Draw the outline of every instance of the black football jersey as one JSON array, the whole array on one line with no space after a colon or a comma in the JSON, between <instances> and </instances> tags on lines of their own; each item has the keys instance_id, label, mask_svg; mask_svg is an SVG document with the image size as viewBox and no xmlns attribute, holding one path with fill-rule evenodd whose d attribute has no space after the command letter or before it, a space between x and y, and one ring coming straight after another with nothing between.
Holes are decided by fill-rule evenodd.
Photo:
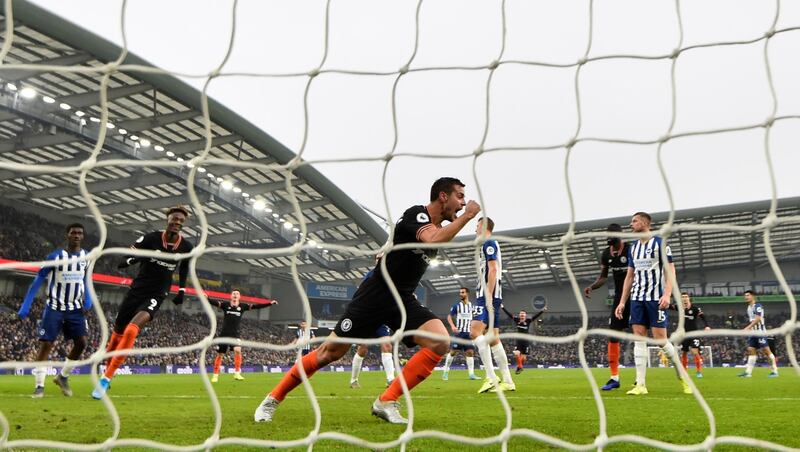
<instances>
[{"instance_id":1,"label":"black football jersey","mask_svg":"<svg viewBox=\"0 0 800 452\"><path fill-rule=\"evenodd\" d=\"M229 337L240 337L240 327L243 314L247 311L252 310L265 308L271 306L268 304L257 305L249 304L244 304L240 302L237 306L233 306L230 302L221 302L213 300L209 300L210 303L222 309L223 315L222 327L220 329L220 336Z\"/></svg>"},{"instance_id":2,"label":"black football jersey","mask_svg":"<svg viewBox=\"0 0 800 452\"><path fill-rule=\"evenodd\" d=\"M622 294L624 283L628 269L628 260L629 244L626 242L619 254L612 255L611 249L607 247L603 252L600 261L601 265L606 266L613 277L615 289L615 296L618 297Z\"/></svg>"},{"instance_id":3,"label":"black football jersey","mask_svg":"<svg viewBox=\"0 0 800 452\"><path fill-rule=\"evenodd\" d=\"M168 295L175 267L181 266L181 272L188 271L188 259L180 261L161 259L153 257L141 259L138 275L133 280L130 291L136 296L144 298L162 298ZM130 247L141 250L153 250L163 253L188 253L193 249L193 245L182 236L178 234L178 239L173 243L167 243L165 231L155 231L141 237Z\"/></svg>"},{"instance_id":4,"label":"black football jersey","mask_svg":"<svg viewBox=\"0 0 800 452\"><path fill-rule=\"evenodd\" d=\"M438 250L434 249L411 249L392 250L385 257L388 274L401 295L411 296L417 288L422 277L428 267L430 260L437 256ZM436 227L432 222L425 206L418 205L407 209L396 224L393 239L395 245L420 242L420 234L425 230ZM373 274L380 277L368 277L361 286L367 286L373 284L385 284L384 277L381 270L381 266L377 264Z\"/></svg>"},{"instance_id":5,"label":"black football jersey","mask_svg":"<svg viewBox=\"0 0 800 452\"><path fill-rule=\"evenodd\" d=\"M689 309L684 308L684 314L685 320L684 327L686 331L695 331L700 329L697 322L699 318L706 324L703 326L708 326L703 313L699 306L693 305Z\"/></svg>"},{"instance_id":6,"label":"black football jersey","mask_svg":"<svg viewBox=\"0 0 800 452\"><path fill-rule=\"evenodd\" d=\"M525 334L529 333L530 324L535 320L531 318L527 318L523 321L520 321L519 317L514 317L514 320L516 328L516 332L521 333L525 333Z\"/></svg>"}]
</instances>

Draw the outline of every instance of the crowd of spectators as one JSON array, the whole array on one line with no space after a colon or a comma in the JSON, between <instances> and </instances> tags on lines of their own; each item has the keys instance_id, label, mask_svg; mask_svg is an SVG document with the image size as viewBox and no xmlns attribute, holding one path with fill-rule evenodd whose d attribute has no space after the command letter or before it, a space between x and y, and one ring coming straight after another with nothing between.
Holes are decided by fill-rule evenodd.
<instances>
[{"instance_id":1,"label":"crowd of spectators","mask_svg":"<svg viewBox=\"0 0 800 452\"><path fill-rule=\"evenodd\" d=\"M137 341L136 348L175 347L195 344L210 334L210 321L203 313L187 314L178 309L164 309L142 331ZM533 334L528 364L535 366L579 366L578 344L575 340L560 345L536 341L537 337L562 337L575 334L580 327L580 317L573 315L546 315L530 329ZM28 318L24 320L12 320L22 301L17 297L0 297L0 312L7 320L0 332L0 361L31 361L35 357L37 345L37 323L44 305L43 299L36 300ZM295 338L295 330L267 321L244 318L241 324L241 339L271 344L291 344ZM711 346L715 366L724 363L734 365L744 363L745 337L718 336L704 339L704 345ZM197 366L200 358L199 349L188 352L131 355L126 364L157 366ZM295 350L279 351L264 348L244 347L244 365L263 366L286 366L291 364L297 356ZM584 342L584 352L589 366L606 365L606 337L599 335L589 335ZM743 315L707 315L712 328L742 328L747 322ZM89 314L89 344L83 358L94 352L100 344L100 328L95 315ZM60 337L50 357L56 361L63 360L68 350L67 344ZM115 306L103 301L102 305L108 325L112 325L117 313ZM776 337L776 351L780 363L787 363L786 350L782 337ZM364 365L379 366L379 354L376 346L372 346ZM601 328L607 326L607 317L594 316L589 318L589 328ZM632 345L624 342L622 360L624 365L632 365ZM777 314L770 317L769 326L778 326L787 320L786 314ZM211 346L206 353L206 365L211 365L215 354L215 347ZM505 347L510 356L514 348L516 340L504 340ZM401 359L410 357L412 351L401 345L399 352ZM514 326L505 321L501 326L501 332L514 332ZM348 353L338 364L346 366L351 363L352 353ZM462 363L464 356L458 355L456 364ZM218 328L221 321L221 313L217 313ZM800 341L800 333L795 333L795 339ZM326 330L318 330L318 334L324 335Z\"/></svg>"}]
</instances>

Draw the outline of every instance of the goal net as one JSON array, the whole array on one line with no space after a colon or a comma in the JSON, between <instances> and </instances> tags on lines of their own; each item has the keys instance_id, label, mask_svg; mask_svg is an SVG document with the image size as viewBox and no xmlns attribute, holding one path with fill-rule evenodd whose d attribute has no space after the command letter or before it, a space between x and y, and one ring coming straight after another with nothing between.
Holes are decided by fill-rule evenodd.
<instances>
[{"instance_id":1,"label":"goal net","mask_svg":"<svg viewBox=\"0 0 800 452\"><path fill-rule=\"evenodd\" d=\"M622 40L629 46L617 47L597 40L605 18L620 11L603 8L614 2L582 1L565 23L583 25L568 33L583 36L578 57L546 59L536 51L545 44L563 44L567 35L540 36L534 42L514 38L519 29L532 26L518 19L523 2L501 1L480 4L493 9L492 22L481 25L495 30L493 52L480 63L466 64L426 51L425 41L433 31L425 25L432 8L453 8L445 17L458 21L462 2L416 2L413 12L403 24L407 56L389 69L376 70L363 61L335 68L327 62L337 44L332 38L341 16L353 13L346 2L329 0L322 3L317 62L301 69L267 69L253 61L253 68L228 69L227 64L241 37L241 2L226 3L226 13L215 18L217 26L229 31L221 60L208 63L200 73L182 73L128 62L127 40L118 56L96 66L8 63L6 57L16 44L14 7L27 4L20 1L5 0L1 71L48 71L66 76L88 72L101 78L100 103L102 113L96 145L89 156L68 166L30 165L0 158L0 169L23 175L73 172L79 198L100 228L100 244L88 255L93 263L101 256L131 254L140 257L156 257L156 253L107 246L107 221L85 181L92 170L124 165L188 172L187 192L202 234L191 255L190 279L194 288L200 289L195 265L201 256L227 253L287 257L307 322L311 324L311 309L297 269L301 254L319 246L352 257L372 257L375 251L360 249L357 244L308 243L304 238L311 227L291 180L310 165L365 162L382 166L383 175L373 188L383 201L391 238L400 207L385 187L398 160L413 159L420 168L432 161L463 159L475 179L474 195L489 215L498 196L489 197L489 177L503 178L486 166L498 155L514 154L524 166L527 156L552 151L566 191L569 225L556 240L497 235L498 242L558 251L582 319L575 333L561 336L535 336L504 332L503 338L532 340L546 344L577 344L580 361L600 420L593 438L576 443L530 428L513 428L514 415L506 395L498 393L507 425L494 435L481 438L429 429L413 420L425 401L416 402L413 393L403 392L409 425L389 442L377 442L340 431L323 431L318 397L304 374L302 387L311 400L314 427L305 437L284 441L261 438L221 437L222 415L219 398L209 382L204 366L199 367L214 414L213 432L205 441L188 446L168 443L156 438L120 438L121 422L113 398L102 399L114 426L112 436L94 444L9 438L11 429L5 413L0 413L0 447L10 449L43 447L82 450L130 446L178 450L201 450L219 446L312 447L319 441L335 441L371 449L404 448L414 439L433 438L473 445L500 444L505 451L514 438L533 439L549 446L574 450L603 449L619 442L676 450L709 450L725 444L786 450L786 446L746 436L719 436L715 415L700 391L682 368L680 373L706 417L709 428L705 440L695 444L675 444L635 434L609 435L606 405L585 357L585 344L590 336L613 337L632 342L635 336L603 328L590 328L587 306L570 262L570 247L578 240L606 240L608 232L575 233L575 224L586 204L576 203L574 161L583 145L602 145L591 171L625 171L638 156L630 149L646 148L649 159L640 163L647 176L641 184L659 185L669 203L670 218L654 232L668 241L677 232L719 230L762 235L768 263L790 304L790 320L756 335L784 336L792 369L800 375L791 335L798 329L796 301L771 246L771 231L783 225L800 223L800 216L777 216L778 193L772 143L779 125L798 123L800 109L788 102L790 110L780 109L771 54L779 37L800 35L800 24L784 18L784 1L762 2L759 11L766 12L757 32L744 36L702 34L689 44L685 38L687 1L659 2L660 29L669 39L666 48L653 52L638 47L635 37ZM756 134L761 154L753 160L767 169L772 204L767 217L750 225L674 223L674 212L679 205L673 193L680 188L665 162L670 144L704 137L731 136L734 141L742 131ZM108 135L109 76L128 73L179 76L206 81L200 96L203 108L202 128L196 131L206 140L205 149L188 162L175 158L98 160ZM232 162L210 152L215 135L209 113L209 85L225 80L276 79L296 81L301 87L294 106L302 119L297 130L302 136L294 158L285 163L263 163L244 160ZM194 183L208 166L260 169L283 173L300 237L292 246L269 249L247 249L209 244L209 223ZM326 79L344 77L363 90L371 79L389 80L386 110L392 126L382 131L388 143L379 156L361 157L349 154L349 137L330 136L331 155L308 159L309 131L320 126L313 121L314 107L309 101L310 93ZM756 59L747 64L763 74L763 82L749 99L765 107L760 117L730 115L721 121L699 121L711 113L682 108L687 80L678 76L678 66L691 64L708 54L741 47L755 50ZM448 133L464 137L477 130L475 141L443 154L405 131L403 126L430 111L420 108L401 118L398 112L404 102L413 103L400 88L413 76L434 74L444 80L464 72L478 75L478 81L467 88L479 101L462 107L474 109L481 125L473 130L452 123ZM627 114L629 118L658 110L662 121L635 131L623 125L605 130L590 127L591 104L607 94L604 84L585 86L589 71L608 70L606 81L619 83L627 63L656 62L657 81L645 92L660 92L661 102L644 110L610 98L599 110L602 115ZM571 107L560 119L546 113L525 112L507 98L513 115L501 116L500 92L514 99L515 86L504 86L504 70L562 69L558 78L567 91L560 103ZM236 340L214 338L219 325L201 289L198 293L212 330L202 341L177 347L132 349L132 356L198 352L203 363L209 346ZM755 333L727 328L685 333L683 311L678 310L679 324L671 336L677 343L686 338L724 336L746 337ZM518 210L526 209L530 197L548 197L548 188L535 186L536 172L532 167L529 180L520 180L513 193ZM520 142L505 143L502 127L512 123L534 132ZM296 346L243 340L242 346L278 351L296 350ZM635 8L630 25L647 32L651 24L635 16L644 13L637 2L627 2L625 8ZM476 241L414 246L443 249L468 248L477 251L482 244ZM103 334L98 350L104 350L109 338L109 326L98 306L94 306ZM391 336L398 369L397 345L405 336L431 334L400 329ZM101 351L78 364L98 364L111 355ZM124 40L128 3L124 2L118 18ZM4 362L0 369L35 367L32 362ZM691 152L680 170L693 174L696 165ZM537 12L535 27L543 27L550 21L545 11ZM406 323L405 310L395 286L390 289ZM635 174L624 178L623 188L639 185ZM402 248L389 240L381 249L385 252ZM376 345L381 340L366 338L357 341ZM15 268L18 264L0 264L0 271ZM402 175L417 184L418 173ZM622 239L640 238L636 234L622 233ZM292 49L291 39L276 45ZM434 85L422 97L438 92ZM54 261L28 263L54 266ZM401 147L409 139L413 148ZM638 200L646 205L650 195ZM252 422L250 417L234 422ZM725 76L736 76L733 68Z\"/></svg>"}]
</instances>

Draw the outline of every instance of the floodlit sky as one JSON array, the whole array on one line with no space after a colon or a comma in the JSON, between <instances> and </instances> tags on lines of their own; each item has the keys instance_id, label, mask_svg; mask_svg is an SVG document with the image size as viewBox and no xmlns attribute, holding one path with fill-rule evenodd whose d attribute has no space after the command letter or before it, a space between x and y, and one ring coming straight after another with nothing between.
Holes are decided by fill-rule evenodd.
<instances>
[{"instance_id":1,"label":"floodlit sky","mask_svg":"<svg viewBox=\"0 0 800 452\"><path fill-rule=\"evenodd\" d=\"M459 176L467 185L468 198L476 198L479 181L485 208L501 230L568 222L570 215L565 178L565 148L545 151L506 151L485 153L476 159L477 181L472 172L474 157L452 158L396 157L385 175L392 218L411 205L427 203L430 182L442 175ZM677 113L673 133L750 125L764 122L772 110L762 41L756 44L694 49L681 54L676 65ZM480 146L485 126L488 70L415 71L401 77L397 87L398 152L443 157L470 154ZM663 147L663 160L677 209L759 200L772 197L764 149L764 129L674 139ZM581 137L649 140L665 135L670 127L670 60L606 59L584 65L579 82L582 117ZM309 126L305 158L312 161L351 157L379 158L392 150L391 92L396 76L325 74L312 80L308 98ZM490 88L489 127L484 148L558 145L566 143L576 134L578 120L574 87L576 69L507 64L496 69ZM130 51L166 70L197 74L210 72L222 62L231 32L231 0L131 0L127 7L126 26ZM655 212L669 209L665 186L657 169L656 145L627 145L587 141L575 145L568 164L577 220L626 215L639 210ZM325 1L239 1L234 50L223 72L272 73L306 72L320 65L323 56ZM323 68L368 71L396 71L410 59L413 50L416 1L335 0L331 2L329 52ZM484 66L499 57L502 42L500 1L426 0L420 11L419 49L409 67ZM588 41L588 1L506 1L507 41L502 59L570 64L583 57ZM616 1L596 0L591 55L664 55L680 45L674 1ZM214 79L208 93L297 152L303 137L303 96L309 77L279 78L232 76ZM743 41L761 36L772 26L774 2L719 0L681 3L684 46L723 41ZM777 115L800 115L800 30L775 35L768 47L778 102ZM385 216L382 188L383 162L318 163L314 166L361 204ZM120 0L33 0L40 5L120 45ZM776 122L770 140L778 197L800 196L800 119ZM782 2L777 29L800 25L800 2ZM205 80L185 79L200 88Z\"/></svg>"}]
</instances>

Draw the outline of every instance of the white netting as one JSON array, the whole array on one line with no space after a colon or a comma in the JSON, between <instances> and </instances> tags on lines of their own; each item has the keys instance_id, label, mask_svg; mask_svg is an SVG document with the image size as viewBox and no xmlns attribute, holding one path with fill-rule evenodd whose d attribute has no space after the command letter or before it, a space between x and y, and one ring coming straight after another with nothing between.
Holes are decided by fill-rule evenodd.
<instances>
[{"instance_id":1,"label":"white netting","mask_svg":"<svg viewBox=\"0 0 800 452\"><path fill-rule=\"evenodd\" d=\"M593 35L594 1L588 3L588 37L583 57L570 65L545 61L513 61L505 59L507 22L505 1L501 4L502 38L497 44L496 58L487 64L471 67L414 67L419 41L423 0L418 0L416 10L414 47L405 64L396 71L378 73L326 68L331 2L327 1L325 15L324 52L317 66L307 71L292 73L225 73L224 69L234 45L237 4L235 0L229 17L231 32L226 56L215 70L202 74L178 74L147 66L123 64L128 53L125 35L125 2L120 20L124 49L117 60L98 67L7 64L2 68L103 75L100 94L102 111L100 134L92 155L79 165L69 167L24 165L1 161L0 167L24 174L31 172L68 173L79 172L80 192L96 221L100 231L100 245L91 252L93 262L102 255L127 253L147 257L154 253L117 248L104 248L108 232L101 213L87 189L86 176L94 168L115 166L164 167L177 168L186 166L185 162L157 160L96 160L104 143L108 118L107 88L110 74L117 72L167 74L206 80L202 95L204 132L207 142L204 151L192 160L194 164L188 176L187 189L202 232L191 257L190 277L193 286L201 295L203 308L211 323L211 333L200 342L181 347L133 350L132 354L159 354L199 350L204 363L206 350L212 344L234 342L229 339L214 339L217 319L200 289L195 264L200 255L234 252L240 255L292 257L292 273L308 322L311 310L297 271L298 253L310 247L308 243L298 242L289 247L270 249L243 249L207 246L208 224L194 186L197 169L203 165L226 165L239 168L257 168L276 171L286 175L286 185L303 237L308 229L289 176L298 168L331 160L304 161L309 128L308 93L316 78L333 73L352 77L395 76L392 95L393 145L386 155L380 158L338 159L334 161L384 161L383 193L389 224L393 224L397 207L389 204L385 184L386 173L393 159L400 157L440 158L434 155L396 152L398 139L397 86L406 74L423 71L487 70L483 137L473 149L446 158L472 157L475 180L479 157L490 152L565 149L564 174L571 213L570 228L557 242L497 236L501 242L548 248L561 248L564 266L581 313L581 326L575 334L563 337L533 337L538 342L554 344L578 342L581 364L592 390L599 417L598 431L593 442L582 444L568 442L532 429L511 429L512 412L503 394L499 393L506 419L506 427L492 437L476 438L438 431L418 430L414 423L415 404L407 391L405 396L410 424L393 442L375 443L340 432L321 432L321 412L312 388L304 377L304 387L311 400L315 420L313 429L306 437L290 441L277 441L246 438L219 438L222 420L219 401L201 365L203 380L214 410L214 431L205 442L190 446L178 446L148 439L119 439L120 420L114 405L108 397L103 399L114 426L112 435L104 443L84 444L36 440L8 440L10 427L6 417L0 414L3 430L0 446L7 448L42 447L85 450L122 446L143 446L174 450L197 450L222 445L246 445L267 447L312 446L319 440L330 439L375 449L406 445L411 440L421 438L439 438L475 445L500 443L505 450L511 437L528 437L554 446L577 450L601 448L613 443L629 442L675 450L710 449L719 444L734 444L784 450L790 449L768 441L736 436L718 436L714 414L698 390L678 363L683 378L694 390L694 396L706 415L709 425L707 438L699 444L679 445L635 435L608 436L605 407L596 382L588 367L584 352L584 343L590 334L633 340L634 336L605 329L589 329L587 310L567 255L570 244L579 239L604 238L608 233L575 233L575 211L569 173L570 156L575 145L586 141L657 146L658 166L670 203L670 218L656 233L666 238L678 231L725 230L743 232L763 232L763 240L770 266L790 302L790 319L782 326L765 331L761 335L784 335L792 365L800 374L790 335L797 329L797 304L770 246L770 232L779 225L800 222L800 217L778 217L776 184L770 152L770 134L775 123L800 119L800 114L777 116L777 102L768 52L772 38L779 34L799 31L800 27L777 29L781 2L774 1L774 17L760 35L749 39L684 46L680 0L673 4L678 33L673 52L661 55L606 55L590 57ZM663 147L668 142L694 136L727 133L762 128L764 135L764 157L771 175L772 199L769 215L758 225L674 223L675 210L668 176L661 159ZM262 164L211 158L211 122L206 91L214 79L227 76L305 78L303 141L297 150L297 157L286 164ZM673 133L677 115L675 68L682 56L697 49L763 43L763 59L770 91L771 112L763 121L746 125ZM643 140L594 138L582 135L581 74L586 66L602 60L670 60L671 121L661 135ZM523 65L545 67L574 68L577 121L569 139L546 145L506 147L485 147L490 121L491 91L495 70L503 65ZM685 333L683 312L679 310L679 325L670 340L678 343L685 338L712 336L751 336L753 332L725 329ZM13 1L5 0L5 38L0 57L3 62L14 42ZM329 244L328 249L356 256L364 256L374 253L352 247ZM289 351L296 347L244 341L243 346ZM108 327L98 305L94 305L102 330L101 351L108 340ZM425 333L400 329L391 339L395 346L406 335ZM99 352L79 364L96 363L110 355ZM33 363L0 363L0 368L33 367ZM394 246L390 239L381 250L410 248L410 245ZM503 337L530 340L530 336L513 333ZM479 181L476 187L481 204L486 206ZM464 245L449 243L428 248L453 248ZM397 303L402 307L396 288L390 288ZM2 264L0 270L11 268L15 264ZM376 344L380 340L364 340L359 342ZM635 234L620 234L626 238L635 238ZM39 265L53 265L47 262L35 262ZM480 244L476 242L468 245L477 248Z\"/></svg>"}]
</instances>

